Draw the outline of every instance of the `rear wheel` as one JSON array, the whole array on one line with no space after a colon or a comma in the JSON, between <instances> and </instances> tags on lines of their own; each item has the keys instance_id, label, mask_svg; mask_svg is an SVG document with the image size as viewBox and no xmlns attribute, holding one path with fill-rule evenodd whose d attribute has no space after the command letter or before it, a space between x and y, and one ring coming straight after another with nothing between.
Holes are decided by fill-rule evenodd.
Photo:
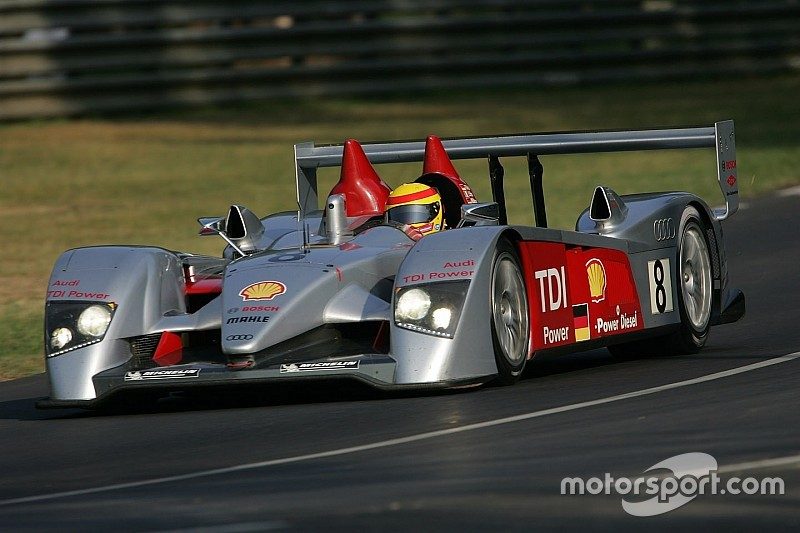
<instances>
[{"instance_id":1,"label":"rear wheel","mask_svg":"<svg viewBox=\"0 0 800 533\"><path fill-rule=\"evenodd\" d=\"M712 269L708 243L705 233L705 227L697 210L690 206L683 212L681 238L678 246L677 278L679 285L678 304L682 326L671 338L671 344L674 351L680 353L697 353L704 345L707 339L710 327L713 289L712 282Z\"/></svg>"},{"instance_id":2,"label":"rear wheel","mask_svg":"<svg viewBox=\"0 0 800 533\"><path fill-rule=\"evenodd\" d=\"M661 355L697 353L704 345L709 334L713 292L712 277L712 268L708 241L706 237L706 226L696 208L690 206L685 209L681 218L677 255L672 275L674 282L678 284L677 301L680 323L678 330L672 334L656 338L617 345L609 347L609 351L617 358L628 359L644 355Z\"/></svg>"},{"instance_id":3,"label":"rear wheel","mask_svg":"<svg viewBox=\"0 0 800 533\"><path fill-rule=\"evenodd\" d=\"M492 336L498 372L498 381L503 384L512 384L518 380L524 369L528 354L530 330L527 297L519 260L515 249L507 239L501 239L497 245L492 266L491 281L491 296L490 301L492 318L491 323Z\"/></svg>"}]
</instances>

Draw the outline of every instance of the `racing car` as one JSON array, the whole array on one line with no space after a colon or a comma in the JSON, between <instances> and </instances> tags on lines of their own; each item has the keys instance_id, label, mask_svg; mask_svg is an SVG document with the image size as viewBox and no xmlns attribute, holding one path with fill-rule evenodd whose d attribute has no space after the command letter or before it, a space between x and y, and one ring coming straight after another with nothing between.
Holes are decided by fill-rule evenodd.
<instances>
[{"instance_id":1,"label":"racing car","mask_svg":"<svg viewBox=\"0 0 800 533\"><path fill-rule=\"evenodd\" d=\"M576 132L512 135L360 144L352 139L337 145L295 144L297 211L277 213L261 218L242 205L232 205L225 216L200 218L200 234L219 236L226 242L219 258L144 246L97 246L68 250L57 259L47 289L45 308L45 356L51 394L38 407L90 407L132 391L177 392L200 386L313 382L317 380L357 380L379 389L442 388L514 383L534 357L606 347L621 356L656 347L674 353L695 353L704 346L711 326L738 320L746 310L743 292L730 287L721 223L739 208L733 121L721 121L709 127L624 131ZM716 149L716 174L726 205L712 209L700 198L684 191L621 195L604 186L596 187L573 232L547 227L541 155L704 147ZM416 235L386 213L390 190L372 165L422 161L423 173L413 184L435 191L443 209L436 230ZM526 157L536 226L509 225L505 203L503 158ZM472 158L486 159L493 201L480 202L451 161ZM340 180L320 206L316 169L340 166ZM402 205L413 205L417 192L402 196Z\"/></svg>"}]
</instances>

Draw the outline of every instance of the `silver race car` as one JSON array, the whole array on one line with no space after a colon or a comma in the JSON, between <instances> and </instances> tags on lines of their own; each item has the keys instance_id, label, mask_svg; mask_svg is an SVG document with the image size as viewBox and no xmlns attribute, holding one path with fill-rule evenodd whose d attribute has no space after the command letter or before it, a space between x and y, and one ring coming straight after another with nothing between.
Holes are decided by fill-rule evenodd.
<instances>
[{"instance_id":1,"label":"silver race car","mask_svg":"<svg viewBox=\"0 0 800 533\"><path fill-rule=\"evenodd\" d=\"M711 127L637 131L545 134L400 142L316 146L310 142L295 146L298 211L273 214L261 219L243 206L233 204L225 217L200 218L201 235L217 235L227 242L221 258L138 246L101 246L67 250L55 263L46 296L45 344L50 396L39 407L88 407L133 390L175 391L207 385L270 384L325 379L355 379L381 389L455 387L489 382L514 383L532 357L607 346L619 356L656 350L678 353L696 352L705 345L710 326L737 320L745 314L743 292L729 287L721 222L738 209L738 192L733 121L724 121ZM701 147L714 148L725 208L712 209L699 197L685 192L649 193L620 196L608 187L597 187L572 232L547 228L539 155ZM386 214L387 188L371 164L424 161L424 174L414 182L435 189L442 204L441 227L422 236ZM501 157L527 157L536 227L509 225L506 214ZM493 202L479 202L449 160L487 158ZM341 166L341 179L319 209L316 168ZM415 195L400 198L413 206Z\"/></svg>"}]
</instances>

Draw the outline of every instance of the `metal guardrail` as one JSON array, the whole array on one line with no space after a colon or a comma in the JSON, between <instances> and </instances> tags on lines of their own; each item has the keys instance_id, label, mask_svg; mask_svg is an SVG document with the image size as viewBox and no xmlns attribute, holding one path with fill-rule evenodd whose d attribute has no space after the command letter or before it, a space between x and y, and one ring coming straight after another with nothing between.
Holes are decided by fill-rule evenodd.
<instances>
[{"instance_id":1,"label":"metal guardrail","mask_svg":"<svg viewBox=\"0 0 800 533\"><path fill-rule=\"evenodd\" d=\"M179 0L0 0L0 119L66 115L139 108L258 99L294 95L393 92L436 88L569 83L787 71L800 64L800 2L791 0L357 0L286 2Z\"/></svg>"}]
</instances>

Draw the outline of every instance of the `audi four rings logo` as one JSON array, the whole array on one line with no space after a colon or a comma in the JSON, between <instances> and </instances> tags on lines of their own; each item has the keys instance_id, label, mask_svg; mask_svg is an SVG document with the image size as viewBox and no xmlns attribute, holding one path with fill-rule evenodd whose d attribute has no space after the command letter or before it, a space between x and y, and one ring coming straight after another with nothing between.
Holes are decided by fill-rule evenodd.
<instances>
[{"instance_id":1,"label":"audi four rings logo","mask_svg":"<svg viewBox=\"0 0 800 533\"><path fill-rule=\"evenodd\" d=\"M226 338L227 341L244 341L253 339L253 335L246 334L244 335L228 335Z\"/></svg>"},{"instance_id":2,"label":"audi four rings logo","mask_svg":"<svg viewBox=\"0 0 800 533\"><path fill-rule=\"evenodd\" d=\"M654 221L654 227L653 225L655 239L658 241L670 240L676 237L676 229L672 218L667 218L665 219L658 219Z\"/></svg>"}]
</instances>

